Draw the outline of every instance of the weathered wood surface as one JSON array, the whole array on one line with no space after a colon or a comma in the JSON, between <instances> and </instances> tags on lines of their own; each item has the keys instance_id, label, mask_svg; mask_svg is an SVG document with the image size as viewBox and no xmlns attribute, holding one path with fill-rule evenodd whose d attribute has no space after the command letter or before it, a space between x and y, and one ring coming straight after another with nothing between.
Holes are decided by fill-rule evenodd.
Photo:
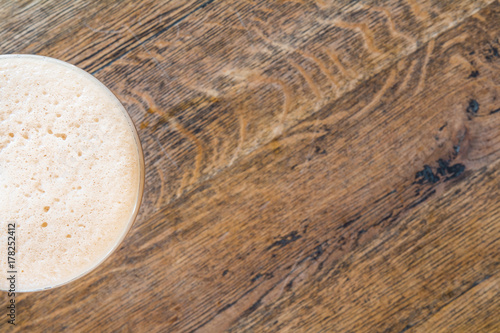
<instances>
[{"instance_id":1,"label":"weathered wood surface","mask_svg":"<svg viewBox=\"0 0 500 333\"><path fill-rule=\"evenodd\" d=\"M439 1L318 1L256 1L94 2L1 2L0 7L0 53L36 53L66 60L93 73L118 95L138 126L146 157L147 187L141 215L122 247L96 271L72 284L50 291L19 296L18 331L101 331L300 332L500 332L499 270L500 254L500 163L500 4L496 1Z\"/></svg>"}]
</instances>

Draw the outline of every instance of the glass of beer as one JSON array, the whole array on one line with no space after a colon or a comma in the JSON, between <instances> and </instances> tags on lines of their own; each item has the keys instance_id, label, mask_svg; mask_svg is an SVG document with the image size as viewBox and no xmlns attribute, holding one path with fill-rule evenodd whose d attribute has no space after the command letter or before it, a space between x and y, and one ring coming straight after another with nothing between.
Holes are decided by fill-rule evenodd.
<instances>
[{"instance_id":1,"label":"glass of beer","mask_svg":"<svg viewBox=\"0 0 500 333\"><path fill-rule=\"evenodd\" d=\"M90 74L72 65L52 58L30 55L1 55L0 63L0 289L6 291L11 288L13 275L16 292L29 292L54 288L76 280L99 266L120 244L130 229L137 215L143 194L145 169L142 149L137 132L126 110L110 90Z\"/></svg>"}]
</instances>

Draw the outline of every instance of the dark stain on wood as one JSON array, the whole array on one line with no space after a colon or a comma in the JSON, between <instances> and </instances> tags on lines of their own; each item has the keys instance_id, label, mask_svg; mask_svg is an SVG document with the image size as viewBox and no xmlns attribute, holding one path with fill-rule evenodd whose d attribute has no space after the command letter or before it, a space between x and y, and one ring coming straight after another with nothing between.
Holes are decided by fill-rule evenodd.
<instances>
[{"instance_id":1,"label":"dark stain on wood","mask_svg":"<svg viewBox=\"0 0 500 333\"><path fill-rule=\"evenodd\" d=\"M468 114L475 115L478 113L479 109L479 104L476 100L472 99L471 101L470 99L468 106L466 110Z\"/></svg>"},{"instance_id":2,"label":"dark stain on wood","mask_svg":"<svg viewBox=\"0 0 500 333\"><path fill-rule=\"evenodd\" d=\"M297 233L299 232L295 231L292 231L292 232L282 237L279 237L280 239L272 243L266 250L269 250L275 247L283 247L303 237Z\"/></svg>"}]
</instances>

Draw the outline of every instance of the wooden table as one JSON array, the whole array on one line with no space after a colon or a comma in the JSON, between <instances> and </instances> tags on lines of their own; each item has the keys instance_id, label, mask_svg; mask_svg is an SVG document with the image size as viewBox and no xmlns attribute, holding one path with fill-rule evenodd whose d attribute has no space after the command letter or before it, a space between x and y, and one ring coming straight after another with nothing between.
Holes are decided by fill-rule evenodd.
<instances>
[{"instance_id":1,"label":"wooden table","mask_svg":"<svg viewBox=\"0 0 500 333\"><path fill-rule=\"evenodd\" d=\"M28 53L56 57L85 69L109 86L124 104L138 127L147 165L146 190L140 216L120 249L95 271L76 282L54 290L18 296L18 326L10 327L3 318L0 331L39 332L344 332L500 332L500 28L500 2L488 0L410 0L152 1L22 1L0 2L0 53Z\"/></svg>"}]
</instances>

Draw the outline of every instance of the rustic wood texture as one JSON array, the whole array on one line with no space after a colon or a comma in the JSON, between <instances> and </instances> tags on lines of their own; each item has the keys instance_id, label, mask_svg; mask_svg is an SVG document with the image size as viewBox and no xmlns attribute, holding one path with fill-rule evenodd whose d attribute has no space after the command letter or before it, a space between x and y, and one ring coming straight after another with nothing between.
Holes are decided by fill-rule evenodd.
<instances>
[{"instance_id":1,"label":"rustic wood texture","mask_svg":"<svg viewBox=\"0 0 500 333\"><path fill-rule=\"evenodd\" d=\"M147 167L145 200L139 218L121 248L97 270L74 283L49 291L20 295L17 327L0 322L3 331L135 332L500 332L500 179L500 2L473 0L295 1L139 1L135 2L25 1L0 3L0 53L34 53L59 58L86 69L111 88L127 108L137 126L143 144Z\"/></svg>"}]
</instances>

